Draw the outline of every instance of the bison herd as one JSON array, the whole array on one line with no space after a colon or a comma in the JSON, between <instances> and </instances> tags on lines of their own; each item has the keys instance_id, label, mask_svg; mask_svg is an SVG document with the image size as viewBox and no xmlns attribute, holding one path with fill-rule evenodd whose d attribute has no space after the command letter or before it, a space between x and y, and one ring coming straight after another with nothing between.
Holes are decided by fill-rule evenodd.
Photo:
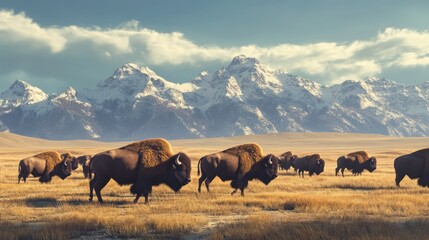
<instances>
[{"instance_id":1,"label":"bison herd","mask_svg":"<svg viewBox=\"0 0 429 240\"><path fill-rule=\"evenodd\" d=\"M185 152L173 153L170 143L164 139L150 139L129 144L120 148L99 153L93 156L87 155L76 157L69 153L60 154L55 151L44 152L21 160L19 164L18 184L22 178L25 182L30 174L38 178L41 183L50 182L53 176L57 176L64 180L80 165L82 166L84 177L90 179L89 186L89 200L92 201L94 190L99 202L104 203L100 192L112 178L120 185L131 185L130 192L135 195L134 204L143 194L146 204L154 186L165 184L176 192L191 181L191 159ZM267 185L277 177L278 169L288 170L292 167L299 177L304 178L304 171L308 172L310 176L324 172L325 162L319 154L315 154L301 157L294 155L289 151L277 156L272 154L264 155L261 148L258 144L250 143L237 146L201 157L198 162L198 192L200 192L203 181L209 193L209 187L214 178L218 177L223 181L231 181L230 184L233 189L231 196L239 190L242 196L250 180L257 179ZM429 149L424 149L396 158L394 162L397 187L405 176L414 179L418 178L418 185L429 188ZM377 168L377 162L376 157L370 157L366 151L357 151L338 158L335 172L337 176L340 170L343 177L345 169L349 170L355 175L360 175L365 169L372 173Z\"/></svg>"}]
</instances>

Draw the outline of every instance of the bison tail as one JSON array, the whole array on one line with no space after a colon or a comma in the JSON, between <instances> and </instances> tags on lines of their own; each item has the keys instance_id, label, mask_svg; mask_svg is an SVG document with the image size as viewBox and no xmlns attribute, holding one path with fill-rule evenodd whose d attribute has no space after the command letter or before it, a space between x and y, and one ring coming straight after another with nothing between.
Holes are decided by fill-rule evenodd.
<instances>
[{"instance_id":1,"label":"bison tail","mask_svg":"<svg viewBox=\"0 0 429 240\"><path fill-rule=\"evenodd\" d=\"M201 157L198 162L197 169L197 176L200 176L201 160L203 159Z\"/></svg>"},{"instance_id":2,"label":"bison tail","mask_svg":"<svg viewBox=\"0 0 429 240\"><path fill-rule=\"evenodd\" d=\"M92 169L93 171L92 165L93 159L98 155L94 155L96 156L93 156L90 160L88 167L88 175L89 179L92 179Z\"/></svg>"}]
</instances>

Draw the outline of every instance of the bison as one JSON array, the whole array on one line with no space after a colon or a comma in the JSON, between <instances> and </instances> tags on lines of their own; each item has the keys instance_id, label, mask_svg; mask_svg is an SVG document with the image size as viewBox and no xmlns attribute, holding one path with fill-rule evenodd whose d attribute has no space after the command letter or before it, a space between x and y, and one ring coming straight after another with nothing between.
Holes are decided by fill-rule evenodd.
<instances>
[{"instance_id":1,"label":"bison","mask_svg":"<svg viewBox=\"0 0 429 240\"><path fill-rule=\"evenodd\" d=\"M63 157L57 152L55 151L48 151L23 159L20 161L18 171L19 171L18 180L19 184L22 177L25 183L27 178L31 174L35 177L40 177L39 180L41 183L45 183L50 182L53 176L58 176L63 180L71 175L72 169L72 163L70 159L71 158Z\"/></svg>"},{"instance_id":2,"label":"bison","mask_svg":"<svg viewBox=\"0 0 429 240\"><path fill-rule=\"evenodd\" d=\"M92 157L91 155L82 155L84 156L80 156L77 158L78 164L82 165L83 172L84 176L84 178L91 178L89 172L90 174L90 169L89 164Z\"/></svg>"},{"instance_id":3,"label":"bison","mask_svg":"<svg viewBox=\"0 0 429 240\"><path fill-rule=\"evenodd\" d=\"M171 145L164 139L150 139L142 141L133 143L118 149L111 150L96 154L90 161L90 174L94 172L94 177L90 182L90 195L89 200L92 201L93 197L93 190L95 190L99 202L103 203L101 195L101 191L106 184L112 179L121 185L125 185L132 184L130 190L132 194L136 194L134 201L136 204L142 194L145 198L145 203L148 203L148 196L152 191L152 186L156 186L164 183L177 193L182 187L190 182L191 160L185 153L181 152L173 155Z\"/></svg>"},{"instance_id":4,"label":"bison","mask_svg":"<svg viewBox=\"0 0 429 240\"><path fill-rule=\"evenodd\" d=\"M227 181L231 180L231 187L234 188L232 195L239 189L241 190L241 195L244 196L244 188L246 188L249 180L257 179L268 185L271 181L277 177L278 159L277 157L271 154L264 157L260 146L252 143L250 144L245 144L230 148L220 152L203 156L198 163L198 175L200 175L200 168L201 170L201 176L199 180L198 192L201 192L201 185L204 180L208 192L210 191L209 186L212 180L217 176L223 181Z\"/></svg>"},{"instance_id":5,"label":"bison","mask_svg":"<svg viewBox=\"0 0 429 240\"><path fill-rule=\"evenodd\" d=\"M78 167L79 162L77 158L72 155L73 154L66 152L68 153L65 153L61 154L61 158L63 159L67 159L71 161L72 165L72 170L76 170Z\"/></svg>"},{"instance_id":6,"label":"bison","mask_svg":"<svg viewBox=\"0 0 429 240\"><path fill-rule=\"evenodd\" d=\"M298 159L297 155L293 155L290 151L288 151L282 154L278 157L279 161L279 168L283 170L288 170L291 168L289 167L294 167L295 170L295 161L297 157Z\"/></svg>"},{"instance_id":7,"label":"bison","mask_svg":"<svg viewBox=\"0 0 429 240\"><path fill-rule=\"evenodd\" d=\"M373 172L376 168L377 161L375 157L369 157L367 152L363 151L358 151L356 152L350 153L344 156L339 157L337 161L336 176L337 176L340 169L341 169L342 176L344 177L344 169L352 170L352 174L356 175L361 174L366 168L369 172Z\"/></svg>"},{"instance_id":8,"label":"bison","mask_svg":"<svg viewBox=\"0 0 429 240\"><path fill-rule=\"evenodd\" d=\"M394 166L396 174L396 178L395 180L398 188L402 179L407 175L410 179L414 179L418 178L418 185L424 187L429 187L429 148L419 150L409 154L404 155L397 157L394 161Z\"/></svg>"},{"instance_id":9,"label":"bison","mask_svg":"<svg viewBox=\"0 0 429 240\"><path fill-rule=\"evenodd\" d=\"M295 161L296 167L298 171L299 176L304 178L304 171L308 171L310 177L315 173L318 175L324 171L325 160L321 159L321 158L319 154L312 154L314 155L309 155L301 158L297 158Z\"/></svg>"}]
</instances>

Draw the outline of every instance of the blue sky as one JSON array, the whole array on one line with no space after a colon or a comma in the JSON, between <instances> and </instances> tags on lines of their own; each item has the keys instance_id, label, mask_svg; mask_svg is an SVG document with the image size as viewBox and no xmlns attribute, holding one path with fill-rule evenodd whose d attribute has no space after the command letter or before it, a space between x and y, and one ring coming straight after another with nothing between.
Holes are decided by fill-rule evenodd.
<instances>
[{"instance_id":1,"label":"blue sky","mask_svg":"<svg viewBox=\"0 0 429 240\"><path fill-rule=\"evenodd\" d=\"M132 62L147 66L169 81L180 82L189 80L204 70L212 72L229 63L234 56L241 54L258 58L261 62L274 68L281 68L293 74L303 76L323 84L335 84L347 79L358 80L367 76L380 76L407 84L416 84L429 80L429 1L346 1L342 0L310 1L196 1L126 1L99 0L85 1L44 1L0 1L0 91L5 90L15 79L22 79L49 92L58 92L71 85L76 88L92 87L112 74L115 69L125 63Z\"/></svg>"}]
</instances>

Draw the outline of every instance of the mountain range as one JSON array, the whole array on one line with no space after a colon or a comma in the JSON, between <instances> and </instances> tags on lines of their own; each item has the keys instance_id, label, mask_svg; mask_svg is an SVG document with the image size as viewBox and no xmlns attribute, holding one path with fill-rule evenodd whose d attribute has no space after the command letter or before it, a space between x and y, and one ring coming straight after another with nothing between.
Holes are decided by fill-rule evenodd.
<instances>
[{"instance_id":1,"label":"mountain range","mask_svg":"<svg viewBox=\"0 0 429 240\"><path fill-rule=\"evenodd\" d=\"M230 136L284 132L337 132L370 133L399 136L429 136L429 81L413 86L404 85L384 78L368 77L360 81L347 80L339 84L328 86L266 66L256 59L243 56L236 56L229 65L211 74L204 71L188 82L180 84L166 80L147 67L141 67L132 63L125 64L116 70L111 77L98 83L94 89L84 89L77 91L70 86L63 93L49 94L21 80L17 80L5 91L0 94L0 131L7 131L23 135L42 138L63 140L70 139L97 139L105 141L126 141L157 137L162 137L170 139Z\"/></svg>"}]
</instances>

